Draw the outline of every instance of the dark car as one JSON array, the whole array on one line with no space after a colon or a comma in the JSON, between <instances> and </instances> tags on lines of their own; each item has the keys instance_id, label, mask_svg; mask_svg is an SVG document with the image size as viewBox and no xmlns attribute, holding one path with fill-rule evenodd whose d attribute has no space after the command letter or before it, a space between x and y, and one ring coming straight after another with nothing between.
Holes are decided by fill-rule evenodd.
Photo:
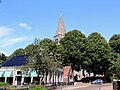
<instances>
[{"instance_id":1,"label":"dark car","mask_svg":"<svg viewBox=\"0 0 120 90\"><path fill-rule=\"evenodd\" d=\"M92 84L102 84L103 82L103 80L99 79L94 80L96 81L92 81Z\"/></svg>"},{"instance_id":2,"label":"dark car","mask_svg":"<svg viewBox=\"0 0 120 90\"><path fill-rule=\"evenodd\" d=\"M0 90L7 90L4 88L0 88Z\"/></svg>"}]
</instances>

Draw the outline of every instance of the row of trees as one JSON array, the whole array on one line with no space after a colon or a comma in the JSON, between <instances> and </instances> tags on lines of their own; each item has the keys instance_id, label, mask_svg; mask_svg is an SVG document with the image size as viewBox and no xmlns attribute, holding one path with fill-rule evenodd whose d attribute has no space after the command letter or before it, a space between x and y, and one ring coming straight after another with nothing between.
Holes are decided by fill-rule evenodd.
<instances>
[{"instance_id":1,"label":"row of trees","mask_svg":"<svg viewBox=\"0 0 120 90\"><path fill-rule=\"evenodd\" d=\"M103 74L106 76L110 75L119 78L120 76L120 34L114 34L110 39L108 43L105 39L105 38L98 33L96 32L94 32L87 37L85 37L85 35L78 30L74 30L65 34L65 37L60 40L60 45L56 45L53 41L47 38L43 39L44 40L35 39L35 41L33 44L29 45L24 49L21 49L21 48L15 51L9 58L10 58L17 55L26 55L24 54L30 55L29 57L28 64L29 68L31 68L35 70L40 74L41 73L40 71L44 72L51 68L52 64L50 60L49 54L52 52L55 57L59 63L59 64L63 66L67 65L71 65L73 69L78 70L82 69L81 68L86 70L90 73L92 72L95 74L93 75L99 74Z\"/></svg>"}]
</instances>

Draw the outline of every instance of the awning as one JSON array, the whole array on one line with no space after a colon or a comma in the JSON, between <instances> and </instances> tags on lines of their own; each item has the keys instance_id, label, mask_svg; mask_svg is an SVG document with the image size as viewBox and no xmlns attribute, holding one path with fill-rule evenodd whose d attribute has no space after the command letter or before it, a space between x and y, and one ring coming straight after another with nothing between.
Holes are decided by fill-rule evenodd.
<instances>
[{"instance_id":1,"label":"awning","mask_svg":"<svg viewBox=\"0 0 120 90\"><path fill-rule=\"evenodd\" d=\"M3 77L13 77L13 71L4 71L4 73Z\"/></svg>"},{"instance_id":2,"label":"awning","mask_svg":"<svg viewBox=\"0 0 120 90\"><path fill-rule=\"evenodd\" d=\"M30 71L26 71L28 72L24 71L22 74L22 77L30 77Z\"/></svg>"},{"instance_id":3,"label":"awning","mask_svg":"<svg viewBox=\"0 0 120 90\"><path fill-rule=\"evenodd\" d=\"M4 71L0 71L0 77L4 77L3 76Z\"/></svg>"},{"instance_id":4,"label":"awning","mask_svg":"<svg viewBox=\"0 0 120 90\"><path fill-rule=\"evenodd\" d=\"M22 76L25 77L37 77L38 76L36 72L37 71L30 71L23 73Z\"/></svg>"},{"instance_id":5,"label":"awning","mask_svg":"<svg viewBox=\"0 0 120 90\"><path fill-rule=\"evenodd\" d=\"M38 76L36 72L34 71L31 72L31 77L37 77Z\"/></svg>"}]
</instances>

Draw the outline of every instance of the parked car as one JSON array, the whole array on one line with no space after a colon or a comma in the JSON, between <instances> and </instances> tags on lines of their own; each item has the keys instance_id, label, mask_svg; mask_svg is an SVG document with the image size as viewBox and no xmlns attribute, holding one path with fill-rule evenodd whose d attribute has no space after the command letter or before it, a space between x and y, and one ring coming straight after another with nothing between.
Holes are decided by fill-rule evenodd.
<instances>
[{"instance_id":1,"label":"parked car","mask_svg":"<svg viewBox=\"0 0 120 90\"><path fill-rule=\"evenodd\" d=\"M103 80L101 79L97 79L93 81L92 80L92 84L102 84L103 82Z\"/></svg>"},{"instance_id":2,"label":"parked car","mask_svg":"<svg viewBox=\"0 0 120 90\"><path fill-rule=\"evenodd\" d=\"M4 88L0 88L0 90L7 90Z\"/></svg>"}]
</instances>

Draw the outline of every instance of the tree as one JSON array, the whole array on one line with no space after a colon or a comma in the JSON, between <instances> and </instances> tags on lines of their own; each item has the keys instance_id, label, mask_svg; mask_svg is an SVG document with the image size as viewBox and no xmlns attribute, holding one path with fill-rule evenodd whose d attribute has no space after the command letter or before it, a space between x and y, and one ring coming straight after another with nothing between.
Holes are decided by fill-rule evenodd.
<instances>
[{"instance_id":1,"label":"tree","mask_svg":"<svg viewBox=\"0 0 120 90\"><path fill-rule=\"evenodd\" d=\"M4 61L5 62L7 57L4 55L6 54L0 53L0 63L1 65Z\"/></svg>"},{"instance_id":2,"label":"tree","mask_svg":"<svg viewBox=\"0 0 120 90\"><path fill-rule=\"evenodd\" d=\"M110 38L109 43L109 44L112 49L112 64L110 68L109 67L110 70L110 74L114 77L112 78L116 78L119 79L120 77L120 34L115 34Z\"/></svg>"},{"instance_id":3,"label":"tree","mask_svg":"<svg viewBox=\"0 0 120 90\"><path fill-rule=\"evenodd\" d=\"M61 55L62 59L62 63L64 66L67 65L71 65L72 67L72 69L79 70L80 68L80 64L82 64L82 60L85 47L86 38L84 34L77 30L72 30L74 31L71 31L64 35L66 36L60 40L61 50L62 50Z\"/></svg>"},{"instance_id":4,"label":"tree","mask_svg":"<svg viewBox=\"0 0 120 90\"><path fill-rule=\"evenodd\" d=\"M49 59L48 54L47 56L44 50L45 49L38 49L37 53L33 56L31 60L29 60L28 64L30 69L34 71L36 71L36 72L38 76L38 80L41 80L39 79L41 74L42 76L43 74L42 79L41 81L42 81L44 77L44 73L48 70L50 62L49 63Z\"/></svg>"},{"instance_id":5,"label":"tree","mask_svg":"<svg viewBox=\"0 0 120 90\"><path fill-rule=\"evenodd\" d=\"M16 50L7 58L9 59L15 56L25 55L24 49L20 48Z\"/></svg>"},{"instance_id":6,"label":"tree","mask_svg":"<svg viewBox=\"0 0 120 90\"><path fill-rule=\"evenodd\" d=\"M31 44L29 44L29 45L25 47L24 52L27 56L28 55L34 56L34 53L37 51L35 51L37 47L37 45Z\"/></svg>"},{"instance_id":7,"label":"tree","mask_svg":"<svg viewBox=\"0 0 120 90\"><path fill-rule=\"evenodd\" d=\"M38 81L41 79L39 79L41 74L42 76L43 74L42 81L44 77L44 73L51 69L52 63L50 60L49 53L54 50L54 49L56 46L54 42L51 40L46 38L42 40L36 39L35 40L35 41L33 45L29 45L29 46L25 48L25 51L29 51L30 48L31 49L33 48L33 53L32 52L28 59L28 64L25 65L23 69L24 70L28 71L29 70L36 71L36 72L38 76ZM31 52L32 50L30 50ZM29 53L31 53L29 52L27 52Z\"/></svg>"},{"instance_id":8,"label":"tree","mask_svg":"<svg viewBox=\"0 0 120 90\"><path fill-rule=\"evenodd\" d=\"M111 49L112 47L112 52L116 53L120 53L120 34L115 34L110 38L109 42Z\"/></svg>"},{"instance_id":9,"label":"tree","mask_svg":"<svg viewBox=\"0 0 120 90\"><path fill-rule=\"evenodd\" d=\"M110 74L109 72L110 76L112 76L112 78L119 79L120 77L120 54L114 53L113 52L112 59L112 64L110 68L109 69Z\"/></svg>"},{"instance_id":10,"label":"tree","mask_svg":"<svg viewBox=\"0 0 120 90\"><path fill-rule=\"evenodd\" d=\"M39 46L37 47L42 48L44 48L46 52L47 54L48 52L48 56L52 51L54 53L57 47L58 46L54 43L56 42L54 42L50 39L46 38L44 39L39 42Z\"/></svg>"},{"instance_id":11,"label":"tree","mask_svg":"<svg viewBox=\"0 0 120 90\"><path fill-rule=\"evenodd\" d=\"M85 49L85 54L84 58L85 56L84 66L87 71L88 69L89 74L91 72L93 72L95 77L96 74L101 74L99 75L103 74L106 75L107 73L107 71L111 64L110 59L110 51L111 49L109 45L105 39L100 34L96 32L95 32L91 34L90 34L87 39L86 50Z\"/></svg>"}]
</instances>

